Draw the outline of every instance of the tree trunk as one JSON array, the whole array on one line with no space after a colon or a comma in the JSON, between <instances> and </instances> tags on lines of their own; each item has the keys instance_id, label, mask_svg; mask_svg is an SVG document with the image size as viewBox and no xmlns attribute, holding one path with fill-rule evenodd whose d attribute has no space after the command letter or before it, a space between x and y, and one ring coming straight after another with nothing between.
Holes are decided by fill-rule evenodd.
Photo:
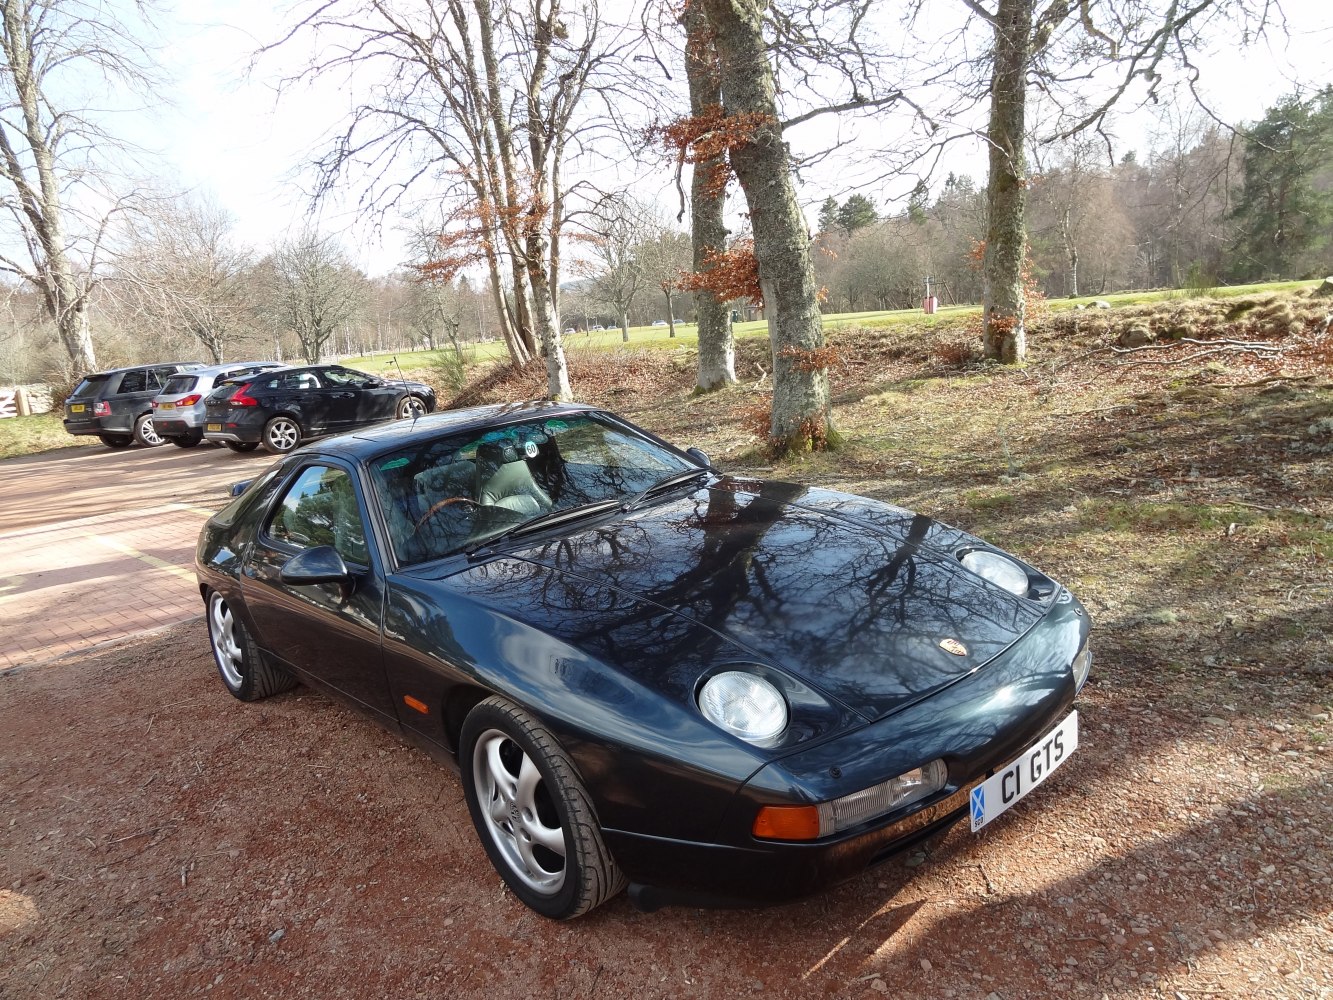
<instances>
[{"instance_id":1,"label":"tree trunk","mask_svg":"<svg viewBox=\"0 0 1333 1000\"><path fill-rule=\"evenodd\" d=\"M532 290L531 312L536 324L547 373L547 396L551 400L567 401L573 398L562 341L558 315L555 311L548 282L548 246L546 237L538 224L526 237L526 250L529 280Z\"/></svg>"},{"instance_id":2,"label":"tree trunk","mask_svg":"<svg viewBox=\"0 0 1333 1000\"><path fill-rule=\"evenodd\" d=\"M674 315L672 286L668 283L663 286L663 291L667 307L667 318L669 333L669 338L675 338L676 334Z\"/></svg>"},{"instance_id":3,"label":"tree trunk","mask_svg":"<svg viewBox=\"0 0 1333 1000\"><path fill-rule=\"evenodd\" d=\"M763 0L705 0L704 7L716 38L722 91L727 114L756 116L750 142L731 148L730 159L745 194L749 211L761 284L771 291L764 304L766 314L771 316L774 387L769 446L779 455L824 448L832 434L828 373L822 350L825 344L805 220L794 193L788 156L776 112L774 77L762 31Z\"/></svg>"},{"instance_id":4,"label":"tree trunk","mask_svg":"<svg viewBox=\"0 0 1333 1000\"><path fill-rule=\"evenodd\" d=\"M88 313L85 299L77 298L74 303L63 308L56 317L57 326L61 340L74 367L79 370L87 372L95 371L97 367L96 358L91 339Z\"/></svg>"},{"instance_id":5,"label":"tree trunk","mask_svg":"<svg viewBox=\"0 0 1333 1000\"><path fill-rule=\"evenodd\" d=\"M694 292L697 323L698 359L697 392L708 392L736 382L733 334L728 307L707 289ZM727 232L724 221L724 191L710 191L708 179L726 167L721 157L694 164L692 172L691 189L691 225L694 272L704 271L706 257L710 252L725 250ZM697 3L687 5L684 19L687 32L686 64L692 114L697 116L710 106L721 106L722 99L717 58L712 42L712 34L704 14Z\"/></svg>"},{"instance_id":6,"label":"tree trunk","mask_svg":"<svg viewBox=\"0 0 1333 1000\"><path fill-rule=\"evenodd\" d=\"M499 266L494 254L488 249L487 258L491 287L502 335L514 368L524 368L532 360L532 352L518 331L507 305L501 284Z\"/></svg>"},{"instance_id":7,"label":"tree trunk","mask_svg":"<svg viewBox=\"0 0 1333 1000\"><path fill-rule=\"evenodd\" d=\"M622 334L622 342L627 344L629 340L628 327L628 318L626 310L622 308L618 310L619 316L619 323Z\"/></svg>"},{"instance_id":8,"label":"tree trunk","mask_svg":"<svg viewBox=\"0 0 1333 1000\"><path fill-rule=\"evenodd\" d=\"M1009 364L1022 363L1026 350L1025 309L1023 270L1026 247L1025 211L1027 178L1024 151L1026 76L1030 58L1035 0L999 0L994 31L995 39L988 138L989 154L987 239L983 263L984 289L983 332L985 357Z\"/></svg>"}]
</instances>

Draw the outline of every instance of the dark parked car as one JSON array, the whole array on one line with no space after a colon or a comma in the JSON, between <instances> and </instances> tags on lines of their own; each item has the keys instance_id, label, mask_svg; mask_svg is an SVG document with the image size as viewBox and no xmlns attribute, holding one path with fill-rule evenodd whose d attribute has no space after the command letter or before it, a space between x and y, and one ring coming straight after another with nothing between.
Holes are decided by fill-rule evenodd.
<instances>
[{"instance_id":1,"label":"dark parked car","mask_svg":"<svg viewBox=\"0 0 1333 1000\"><path fill-rule=\"evenodd\" d=\"M225 443L235 450L251 450L258 445L275 454L287 453L307 439L352 429L388 419L415 417L435 410L435 392L423 383L398 379L388 380L335 365L315 365L280 369L246 381L220 386L205 398L204 438Z\"/></svg>"},{"instance_id":2,"label":"dark parked car","mask_svg":"<svg viewBox=\"0 0 1333 1000\"><path fill-rule=\"evenodd\" d=\"M177 362L120 368L85 376L64 403L63 425L73 435L96 435L108 447L123 448L135 440L146 446L156 446L166 443L154 427L152 401L173 373L204 367L198 362L181 363Z\"/></svg>"},{"instance_id":3,"label":"dark parked car","mask_svg":"<svg viewBox=\"0 0 1333 1000\"><path fill-rule=\"evenodd\" d=\"M548 917L575 917L629 886L635 904L779 902L816 892L967 816L978 830L1047 779L1078 747L1078 716L1071 706L1090 669L1088 616L1069 591L1027 564L960 530L886 503L817 488L721 475L696 448L683 452L607 412L573 405L521 404L452 412L330 439L280 461L206 524L195 563L220 677L234 697L252 701L308 681L458 766L472 820L497 870L521 901Z\"/></svg>"},{"instance_id":4,"label":"dark parked car","mask_svg":"<svg viewBox=\"0 0 1333 1000\"><path fill-rule=\"evenodd\" d=\"M236 381L245 376L285 367L282 363L249 361L210 366L176 374L167 380L161 391L152 401L154 428L159 436L182 448L195 447L203 438L205 415L205 398L216 386L228 381Z\"/></svg>"}]
</instances>

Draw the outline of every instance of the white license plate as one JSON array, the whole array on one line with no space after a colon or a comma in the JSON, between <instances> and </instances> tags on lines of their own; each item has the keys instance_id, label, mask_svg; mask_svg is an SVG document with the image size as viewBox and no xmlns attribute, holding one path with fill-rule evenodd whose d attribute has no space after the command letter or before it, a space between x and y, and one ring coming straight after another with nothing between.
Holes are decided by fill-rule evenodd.
<instances>
[{"instance_id":1,"label":"white license plate","mask_svg":"<svg viewBox=\"0 0 1333 1000\"><path fill-rule=\"evenodd\" d=\"M1078 748L1078 712L1074 711L1009 765L996 773L971 791L970 799L971 830L975 832L1009 809L1047 779Z\"/></svg>"}]
</instances>

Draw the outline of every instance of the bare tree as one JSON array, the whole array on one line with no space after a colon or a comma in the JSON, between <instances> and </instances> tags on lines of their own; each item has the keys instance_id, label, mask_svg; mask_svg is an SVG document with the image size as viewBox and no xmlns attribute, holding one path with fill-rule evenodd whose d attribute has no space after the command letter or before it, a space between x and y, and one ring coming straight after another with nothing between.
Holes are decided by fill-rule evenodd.
<instances>
[{"instance_id":1,"label":"bare tree","mask_svg":"<svg viewBox=\"0 0 1333 1000\"><path fill-rule=\"evenodd\" d=\"M562 173L569 148L585 141L584 98L627 74L595 0L568 7L563 0L423 0L409 8L383 0L331 0L311 4L287 37L303 31L318 38L322 47L306 77L342 76L356 95L356 108L332 148L317 163L322 194L351 174L366 170L372 178L362 204L376 213L400 204L421 179L435 182L431 197L443 194L451 207L433 257L433 276L447 281L478 265L486 268L509 354L516 365L526 364L539 349L546 364L550 396L568 397L570 392L561 339L557 300L567 193ZM359 86L364 75L373 81L370 87Z\"/></svg>"},{"instance_id":2,"label":"bare tree","mask_svg":"<svg viewBox=\"0 0 1333 1000\"><path fill-rule=\"evenodd\" d=\"M121 298L130 301L140 316L155 324L186 331L195 337L217 364L224 360L230 341L248 326L252 313L252 252L232 239L233 218L213 202L187 198L163 200L132 217L131 235L117 261L117 284L126 290Z\"/></svg>"},{"instance_id":3,"label":"bare tree","mask_svg":"<svg viewBox=\"0 0 1333 1000\"><path fill-rule=\"evenodd\" d=\"M666 314L670 337L676 337L676 315L674 296L679 289L682 278L692 269L692 238L685 233L658 226L655 235L642 245L640 253L649 290L660 292L665 300Z\"/></svg>"},{"instance_id":4,"label":"bare tree","mask_svg":"<svg viewBox=\"0 0 1333 1000\"><path fill-rule=\"evenodd\" d=\"M749 211L760 287L769 324L774 370L774 387L769 445L777 453L801 452L823 447L833 434L830 419L830 395L824 337L805 219L796 197L788 152L778 114L774 73L764 35L764 0L704 0L702 6L714 37L725 113L717 127L729 133L729 159L744 192Z\"/></svg>"},{"instance_id":5,"label":"bare tree","mask_svg":"<svg viewBox=\"0 0 1333 1000\"><path fill-rule=\"evenodd\" d=\"M1029 86L1039 87L1057 109L1050 133L1059 139L1103 128L1113 110L1139 81L1154 98L1169 68L1184 68L1190 89L1199 74L1190 60L1206 36L1225 32L1250 40L1263 36L1274 0L1109 0L1094 4L1085 0L1052 0L1041 8L1035 0L960 0L967 10L990 34L990 56L977 62L988 80L989 116L986 136L989 150L988 223L984 262L983 338L986 356L1007 363L1020 363L1027 353L1023 272L1027 244L1026 211L1029 181L1024 145ZM1110 86L1097 85L1099 66Z\"/></svg>"},{"instance_id":6,"label":"bare tree","mask_svg":"<svg viewBox=\"0 0 1333 1000\"><path fill-rule=\"evenodd\" d=\"M693 270L701 274L710 267L709 259L727 248L727 231L724 220L727 162L723 151L713 149L696 156L692 167L690 200ZM701 287L693 293L697 319L698 359L697 390L707 392L736 382L733 333L727 303L708 287ZM685 60L691 115L697 120L722 103L722 92L714 39L700 4L692 3L685 6L683 18L686 31Z\"/></svg>"},{"instance_id":7,"label":"bare tree","mask_svg":"<svg viewBox=\"0 0 1333 1000\"><path fill-rule=\"evenodd\" d=\"M334 238L307 231L296 238L283 243L276 248L271 258L275 287L275 304L278 313L299 339L305 359L310 363L317 363L339 328L354 316L362 299L361 277L351 265Z\"/></svg>"},{"instance_id":8,"label":"bare tree","mask_svg":"<svg viewBox=\"0 0 1333 1000\"><path fill-rule=\"evenodd\" d=\"M593 260L593 289L595 297L615 310L624 342L629 340L629 309L646 277L645 247L655 236L657 222L646 208L629 195L617 194L603 199L590 213L588 242Z\"/></svg>"},{"instance_id":9,"label":"bare tree","mask_svg":"<svg viewBox=\"0 0 1333 1000\"><path fill-rule=\"evenodd\" d=\"M150 62L143 47L103 5L71 0L2 0L0 38L4 61L0 68L0 201L9 222L0 267L38 289L68 355L77 369L97 367L89 325L89 297L98 282L109 221L134 197L110 191L109 159L124 148L97 120L96 106L105 102L107 88L147 89L152 83ZM80 99L90 80L99 81L100 93Z\"/></svg>"}]
</instances>

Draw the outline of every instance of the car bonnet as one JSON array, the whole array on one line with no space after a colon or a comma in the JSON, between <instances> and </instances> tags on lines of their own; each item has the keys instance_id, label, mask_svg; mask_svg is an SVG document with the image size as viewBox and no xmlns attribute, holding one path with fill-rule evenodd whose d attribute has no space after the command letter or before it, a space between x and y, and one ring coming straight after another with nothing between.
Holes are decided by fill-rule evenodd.
<instances>
[{"instance_id":1,"label":"car bonnet","mask_svg":"<svg viewBox=\"0 0 1333 1000\"><path fill-rule=\"evenodd\" d=\"M543 626L577 640L579 604L606 629L609 608L623 606L626 617L642 620L646 608L664 609L694 624L702 644L719 647L716 658L761 661L791 673L867 719L879 719L956 681L1003 651L1038 621L1043 609L979 578L959 565L951 548L971 537L920 515L865 499L783 483L725 479L688 495L505 553L510 586L528 592L520 603L531 610L531 593L569 592L556 601L562 612ZM633 673L640 660L631 640L641 629L618 629L617 665ZM488 599L504 601L503 590L492 589Z\"/></svg>"}]
</instances>

